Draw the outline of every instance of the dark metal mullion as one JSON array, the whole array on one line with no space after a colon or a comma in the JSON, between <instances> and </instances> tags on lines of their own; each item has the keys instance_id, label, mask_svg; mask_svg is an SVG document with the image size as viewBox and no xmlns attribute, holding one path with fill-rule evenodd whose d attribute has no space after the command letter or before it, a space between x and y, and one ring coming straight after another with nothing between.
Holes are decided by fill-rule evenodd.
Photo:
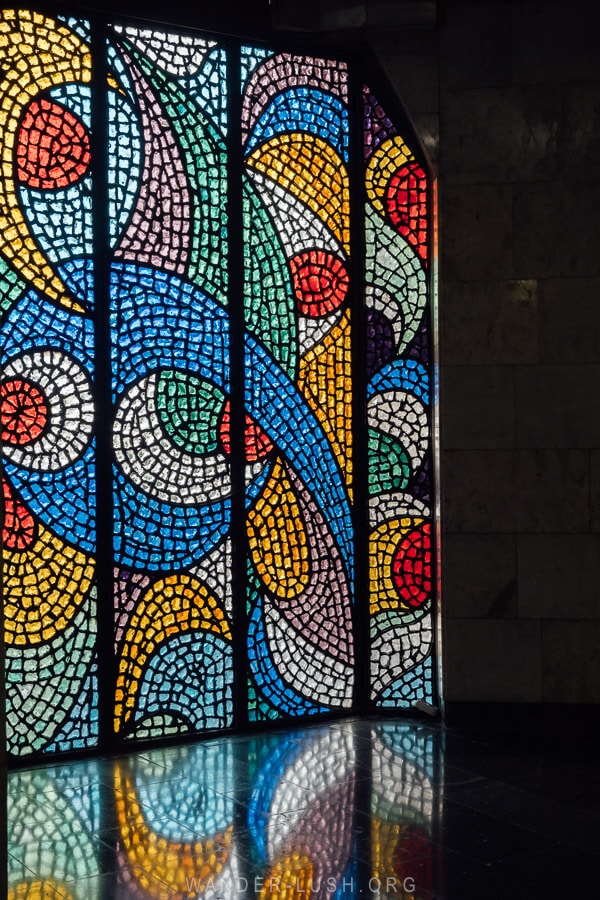
<instances>
[{"instance_id":1,"label":"dark metal mullion","mask_svg":"<svg viewBox=\"0 0 600 900\"><path fill-rule=\"evenodd\" d=\"M227 136L228 158L227 213L228 254L228 288L230 335L230 381L231 513L233 612L234 708L234 726L242 730L248 723L247 579L246 570L248 551L245 505L245 464L244 441L245 419L245 326L244 303L244 234L242 186L243 162L241 135L241 48L238 42L230 42L227 51L227 103L228 113Z\"/></svg>"},{"instance_id":2,"label":"dark metal mullion","mask_svg":"<svg viewBox=\"0 0 600 900\"><path fill-rule=\"evenodd\" d=\"M115 749L116 739L114 728L114 697L117 661L114 651L114 550L113 545L114 523L112 469L112 420L113 416L111 350L110 297L109 197L108 182L108 29L104 23L91 21L90 45L92 59L91 114L93 259L94 327L94 367L96 466L96 562L98 635L97 640L99 728L99 751L104 754ZM102 790L99 809L102 831L108 831L115 825L116 815L112 795ZM117 871L116 846L107 841L101 844L98 851L100 871ZM110 889L107 883L102 885L101 900L109 900Z\"/></svg>"},{"instance_id":3,"label":"dark metal mullion","mask_svg":"<svg viewBox=\"0 0 600 900\"><path fill-rule=\"evenodd\" d=\"M373 854L371 816L373 789L373 736L374 726L369 722L355 726L353 735L355 747L356 769L357 776L356 783L354 829L357 859L356 858L357 875L356 896L372 896L371 885L371 880L373 873ZM368 730L369 740L365 738L363 731Z\"/></svg>"},{"instance_id":4,"label":"dark metal mullion","mask_svg":"<svg viewBox=\"0 0 600 900\"><path fill-rule=\"evenodd\" d=\"M364 714L368 711L370 703L369 572L368 542L369 534L368 505L369 501L366 402L366 310L364 301L365 287L365 227L364 222L365 200L364 171L364 115L362 81L359 76L358 65L351 61L349 65L349 130L350 236L350 285L352 368L352 443L354 554L355 571L353 620L356 661L353 704L357 712Z\"/></svg>"},{"instance_id":5,"label":"dark metal mullion","mask_svg":"<svg viewBox=\"0 0 600 900\"><path fill-rule=\"evenodd\" d=\"M110 267L108 189L108 69L107 61L108 31L104 24L91 22L92 79L91 84L91 138L93 194L92 206L94 273L94 378L96 409L96 557L98 638L97 643L99 699L99 750L106 753L114 749L114 692L116 680L116 660L114 652L113 545L114 522L112 472L112 419L113 415L112 392L110 307Z\"/></svg>"}]
</instances>

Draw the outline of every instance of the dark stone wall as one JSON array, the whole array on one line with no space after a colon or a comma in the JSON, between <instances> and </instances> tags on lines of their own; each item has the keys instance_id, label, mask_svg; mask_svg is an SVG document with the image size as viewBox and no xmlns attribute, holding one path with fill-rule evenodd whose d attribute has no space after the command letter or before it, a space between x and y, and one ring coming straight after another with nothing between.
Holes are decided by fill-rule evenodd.
<instances>
[{"instance_id":1,"label":"dark stone wall","mask_svg":"<svg viewBox=\"0 0 600 900\"><path fill-rule=\"evenodd\" d=\"M583 703L600 703L600 182L600 55L597 48L596 4L588 2L447 2L440 8L439 41L440 327L444 649L445 693L448 700Z\"/></svg>"}]
</instances>

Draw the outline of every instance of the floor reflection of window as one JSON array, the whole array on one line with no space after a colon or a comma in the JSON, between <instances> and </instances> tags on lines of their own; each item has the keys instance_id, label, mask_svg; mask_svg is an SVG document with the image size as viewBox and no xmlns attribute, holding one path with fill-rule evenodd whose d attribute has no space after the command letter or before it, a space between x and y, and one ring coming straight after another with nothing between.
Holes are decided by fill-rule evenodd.
<instances>
[{"instance_id":1,"label":"floor reflection of window","mask_svg":"<svg viewBox=\"0 0 600 900\"><path fill-rule=\"evenodd\" d=\"M280 743L268 756L265 766L257 772L250 798L249 812L253 842L258 858L258 877L262 882L261 897L273 896L283 898L306 891L309 896L330 893L348 874L352 867L353 831L355 804L356 761L353 732L348 726L305 732L301 740L294 736Z\"/></svg>"},{"instance_id":2,"label":"floor reflection of window","mask_svg":"<svg viewBox=\"0 0 600 900\"><path fill-rule=\"evenodd\" d=\"M292 52L151 26L143 28L23 10L4 10L0 22L0 101L3 111L0 192L0 327L4 518L3 537L8 742L13 756L122 746L127 741L210 732L288 719L433 701L433 494L431 433L430 178L408 126L375 82L364 87L357 67L330 55Z\"/></svg>"},{"instance_id":3,"label":"floor reflection of window","mask_svg":"<svg viewBox=\"0 0 600 900\"><path fill-rule=\"evenodd\" d=\"M227 889L238 882L238 863L234 831L235 808L233 755L231 746L210 744L153 752L148 759L139 759L133 767L127 761L114 765L114 792L118 825L117 842L117 882L122 888L134 886L144 892L142 896L158 897L210 895L213 889L227 897Z\"/></svg>"},{"instance_id":4,"label":"floor reflection of window","mask_svg":"<svg viewBox=\"0 0 600 900\"><path fill-rule=\"evenodd\" d=\"M371 817L372 839L372 869L373 885L381 898L395 897L400 893L410 894L430 891L433 886L433 852L431 840L439 799L434 788L438 737L428 729L408 725L383 723L373 728L372 755L372 802Z\"/></svg>"},{"instance_id":5,"label":"floor reflection of window","mask_svg":"<svg viewBox=\"0 0 600 900\"><path fill-rule=\"evenodd\" d=\"M152 749L122 757L71 763L9 774L9 900L57 900L67 897L76 900L195 900L232 900L255 897L285 900L368 897L428 897L435 876L432 842L440 800L435 770L439 766L441 731L392 720L375 726L367 722L339 721L327 725L244 738L223 738L192 745Z\"/></svg>"},{"instance_id":6,"label":"floor reflection of window","mask_svg":"<svg viewBox=\"0 0 600 900\"><path fill-rule=\"evenodd\" d=\"M33 900L37 898L78 900L84 896L89 900L100 900L98 838L100 826L100 795L99 772L96 763L87 763L71 768L68 764L48 770L43 769L11 773L8 780L8 900ZM84 885L90 893L84 894Z\"/></svg>"}]
</instances>

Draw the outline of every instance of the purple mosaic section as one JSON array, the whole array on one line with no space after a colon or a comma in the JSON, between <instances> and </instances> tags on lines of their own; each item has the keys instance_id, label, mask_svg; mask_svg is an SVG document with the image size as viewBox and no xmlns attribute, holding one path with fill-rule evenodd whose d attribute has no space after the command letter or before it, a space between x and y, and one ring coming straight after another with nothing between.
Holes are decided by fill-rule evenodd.
<instances>
[{"instance_id":1,"label":"purple mosaic section","mask_svg":"<svg viewBox=\"0 0 600 900\"><path fill-rule=\"evenodd\" d=\"M419 469L416 473L411 484L411 492L415 498L430 506L432 501L431 487L432 483L432 476L430 459L427 455Z\"/></svg>"},{"instance_id":2,"label":"purple mosaic section","mask_svg":"<svg viewBox=\"0 0 600 900\"><path fill-rule=\"evenodd\" d=\"M388 362L392 360L395 352L395 340L393 326L389 320L381 311L369 308L367 312L367 345L366 349L367 361L367 375L369 379Z\"/></svg>"},{"instance_id":3,"label":"purple mosaic section","mask_svg":"<svg viewBox=\"0 0 600 900\"><path fill-rule=\"evenodd\" d=\"M423 321L411 343L405 355L409 358L416 360L428 367L430 355L430 344L429 325L427 321Z\"/></svg>"},{"instance_id":4,"label":"purple mosaic section","mask_svg":"<svg viewBox=\"0 0 600 900\"><path fill-rule=\"evenodd\" d=\"M397 134L397 130L377 100L371 93L368 87L363 87L364 101L364 154L366 160L375 151L380 144L393 135Z\"/></svg>"}]
</instances>

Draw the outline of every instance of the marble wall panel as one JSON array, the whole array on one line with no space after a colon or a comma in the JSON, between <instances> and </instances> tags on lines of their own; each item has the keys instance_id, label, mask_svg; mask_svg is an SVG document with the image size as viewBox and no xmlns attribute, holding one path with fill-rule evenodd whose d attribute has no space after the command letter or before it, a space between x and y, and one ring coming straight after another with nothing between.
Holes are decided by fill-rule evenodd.
<instances>
[{"instance_id":1,"label":"marble wall panel","mask_svg":"<svg viewBox=\"0 0 600 900\"><path fill-rule=\"evenodd\" d=\"M514 249L514 277L519 278L552 278L582 276L600 276L600 255L597 236L600 232L600 182L583 183L577 182L554 181L546 184L514 185L514 230L511 236L511 242Z\"/></svg>"},{"instance_id":2,"label":"marble wall panel","mask_svg":"<svg viewBox=\"0 0 600 900\"><path fill-rule=\"evenodd\" d=\"M448 699L582 703L600 700L600 577L600 246L600 56L598 52L597 3L575 0L567 6L558 2L475 2L445 0L440 25L440 227L441 417L443 528L443 607L445 611L445 668ZM497 628L510 628L517 654L530 657L507 671ZM515 397L511 407L500 367L514 367ZM512 416L517 450L506 446ZM469 589L469 559L474 578ZM494 596L506 599L495 606Z\"/></svg>"},{"instance_id":3,"label":"marble wall panel","mask_svg":"<svg viewBox=\"0 0 600 900\"><path fill-rule=\"evenodd\" d=\"M600 55L598 51L598 6L595 0L574 0L567 4L559 0L523 0L516 0L506 5L512 13L512 31L511 50L513 78L517 84L566 83L600 80Z\"/></svg>"},{"instance_id":4,"label":"marble wall panel","mask_svg":"<svg viewBox=\"0 0 600 900\"><path fill-rule=\"evenodd\" d=\"M514 535L496 534L453 534L445 536L442 545L442 563L444 577L442 599L445 615L449 618L517 618L517 590L516 539Z\"/></svg>"},{"instance_id":5,"label":"marble wall panel","mask_svg":"<svg viewBox=\"0 0 600 900\"><path fill-rule=\"evenodd\" d=\"M445 449L456 449L511 448L515 446L515 411L514 368L510 366L445 366L441 375L441 420Z\"/></svg>"},{"instance_id":6,"label":"marble wall panel","mask_svg":"<svg viewBox=\"0 0 600 900\"><path fill-rule=\"evenodd\" d=\"M539 336L539 362L547 364L557 363L577 365L600 362L600 278L567 278L544 279L538 282Z\"/></svg>"},{"instance_id":7,"label":"marble wall panel","mask_svg":"<svg viewBox=\"0 0 600 900\"><path fill-rule=\"evenodd\" d=\"M518 281L508 280L461 282L446 282L442 284L440 308L440 340L444 365L501 365L535 363L538 358L538 309L537 282L533 280Z\"/></svg>"},{"instance_id":8,"label":"marble wall panel","mask_svg":"<svg viewBox=\"0 0 600 900\"><path fill-rule=\"evenodd\" d=\"M597 181L600 176L600 80L594 83L569 84L563 87L564 99L564 114L565 118L563 144L563 168L565 176L571 180L579 180L588 183L593 179Z\"/></svg>"},{"instance_id":9,"label":"marble wall panel","mask_svg":"<svg viewBox=\"0 0 600 900\"><path fill-rule=\"evenodd\" d=\"M589 455L587 450L548 450L444 450L441 462L443 527L446 532L498 533L539 532L574 533L589 531L590 516Z\"/></svg>"},{"instance_id":10,"label":"marble wall panel","mask_svg":"<svg viewBox=\"0 0 600 900\"><path fill-rule=\"evenodd\" d=\"M586 448L600 445L600 365L557 364L540 366L518 366L515 373L516 395L516 442L518 447L531 448Z\"/></svg>"},{"instance_id":11,"label":"marble wall panel","mask_svg":"<svg viewBox=\"0 0 600 900\"><path fill-rule=\"evenodd\" d=\"M450 701L473 702L523 702L536 703L542 701L541 623L536 621L520 621L513 619L465 619L446 619L444 632L445 638L445 673L446 699Z\"/></svg>"},{"instance_id":12,"label":"marble wall panel","mask_svg":"<svg viewBox=\"0 0 600 900\"><path fill-rule=\"evenodd\" d=\"M511 54L506 50L510 48L511 30L511 15L504 2L485 2L475 4L462 3L444 3L440 23L440 61L441 85L444 90L468 89L474 85L488 87L511 83Z\"/></svg>"},{"instance_id":13,"label":"marble wall panel","mask_svg":"<svg viewBox=\"0 0 600 900\"><path fill-rule=\"evenodd\" d=\"M398 53L397 39L393 32L387 31L377 34L377 39L372 41L380 61L406 107L419 113L437 113L439 109L439 97L437 71L432 53L428 52L416 54Z\"/></svg>"},{"instance_id":14,"label":"marble wall panel","mask_svg":"<svg viewBox=\"0 0 600 900\"><path fill-rule=\"evenodd\" d=\"M523 534L517 536L517 551L519 586L518 605L518 615L522 618L561 619L600 619L600 534Z\"/></svg>"},{"instance_id":15,"label":"marble wall panel","mask_svg":"<svg viewBox=\"0 0 600 900\"><path fill-rule=\"evenodd\" d=\"M443 236L440 245L440 275L442 282L507 279L513 278L512 207L512 188L508 185L483 185L449 186L441 178L440 187L440 232Z\"/></svg>"},{"instance_id":16,"label":"marble wall panel","mask_svg":"<svg viewBox=\"0 0 600 900\"><path fill-rule=\"evenodd\" d=\"M445 93L442 109L441 127L444 143L442 174L448 184L474 184L544 181L558 176L560 165L559 155L562 114L560 86L544 85L527 87L513 86Z\"/></svg>"},{"instance_id":17,"label":"marble wall panel","mask_svg":"<svg viewBox=\"0 0 600 900\"><path fill-rule=\"evenodd\" d=\"M600 703L600 621L549 620L542 623L543 683L543 698L545 702L595 704Z\"/></svg>"},{"instance_id":18,"label":"marble wall panel","mask_svg":"<svg viewBox=\"0 0 600 900\"><path fill-rule=\"evenodd\" d=\"M591 530L594 534L600 532L600 449L592 449L590 452L590 478L591 510Z\"/></svg>"}]
</instances>

